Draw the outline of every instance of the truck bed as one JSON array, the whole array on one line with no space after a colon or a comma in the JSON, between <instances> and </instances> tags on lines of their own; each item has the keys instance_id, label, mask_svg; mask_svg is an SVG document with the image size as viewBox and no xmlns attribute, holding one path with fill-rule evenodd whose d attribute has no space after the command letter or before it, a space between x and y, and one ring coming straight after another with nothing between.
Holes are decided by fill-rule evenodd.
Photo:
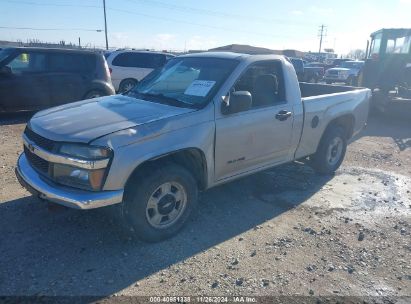
<instances>
[{"instance_id":1,"label":"truck bed","mask_svg":"<svg viewBox=\"0 0 411 304\"><path fill-rule=\"evenodd\" d=\"M352 129L349 136L357 134L364 126L367 120L369 108L369 100L371 93L370 89L353 87L305 83L299 83L301 92L304 115L303 131L301 137L300 144L295 155L296 159L315 153L322 135L330 122L337 116L352 121Z\"/></svg>"},{"instance_id":2,"label":"truck bed","mask_svg":"<svg viewBox=\"0 0 411 304\"><path fill-rule=\"evenodd\" d=\"M300 82L299 85L300 85L301 97L303 98L316 96L332 94L352 91L361 90L364 88L361 88L345 86L330 85L322 84L308 83Z\"/></svg>"}]
</instances>

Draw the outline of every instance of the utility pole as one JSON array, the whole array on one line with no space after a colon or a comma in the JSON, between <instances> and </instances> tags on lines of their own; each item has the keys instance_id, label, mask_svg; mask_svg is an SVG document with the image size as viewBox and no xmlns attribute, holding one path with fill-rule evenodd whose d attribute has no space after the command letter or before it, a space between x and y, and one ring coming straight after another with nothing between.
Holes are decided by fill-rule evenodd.
<instances>
[{"instance_id":1,"label":"utility pole","mask_svg":"<svg viewBox=\"0 0 411 304\"><path fill-rule=\"evenodd\" d=\"M322 48L323 38L325 38L327 34L326 35L325 30L326 26L325 25L321 25L319 31L320 42L319 49L319 53L321 53Z\"/></svg>"},{"instance_id":2,"label":"utility pole","mask_svg":"<svg viewBox=\"0 0 411 304\"><path fill-rule=\"evenodd\" d=\"M81 39L82 38L78 37L78 46L80 50L81 48Z\"/></svg>"},{"instance_id":3,"label":"utility pole","mask_svg":"<svg viewBox=\"0 0 411 304\"><path fill-rule=\"evenodd\" d=\"M105 29L105 36L106 46L106 50L108 50L108 43L107 28L106 10L106 5L105 0L103 0L104 17Z\"/></svg>"}]
</instances>

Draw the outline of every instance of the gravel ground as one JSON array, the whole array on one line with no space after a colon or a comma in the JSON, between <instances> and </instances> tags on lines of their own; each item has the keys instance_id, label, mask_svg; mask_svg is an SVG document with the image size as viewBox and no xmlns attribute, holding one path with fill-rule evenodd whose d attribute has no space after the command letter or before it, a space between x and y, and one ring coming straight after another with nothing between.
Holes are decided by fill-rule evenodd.
<instances>
[{"instance_id":1,"label":"gravel ground","mask_svg":"<svg viewBox=\"0 0 411 304\"><path fill-rule=\"evenodd\" d=\"M284 166L254 175L214 189L202 194L199 210L185 229L173 239L157 244L146 244L134 239L121 230L116 207L88 211L54 208L32 196L19 186L14 174L16 160L23 147L20 138L28 115L10 117L1 117L0 125L0 295L85 295L103 297L111 295L180 296L194 295L215 296L243 295L250 296L270 295L337 296L381 296L395 299L399 296L411 296L411 122L375 118L371 118L369 126L358 139L349 146L346 159L341 168L334 177L318 177L310 168L299 163Z\"/></svg>"}]
</instances>

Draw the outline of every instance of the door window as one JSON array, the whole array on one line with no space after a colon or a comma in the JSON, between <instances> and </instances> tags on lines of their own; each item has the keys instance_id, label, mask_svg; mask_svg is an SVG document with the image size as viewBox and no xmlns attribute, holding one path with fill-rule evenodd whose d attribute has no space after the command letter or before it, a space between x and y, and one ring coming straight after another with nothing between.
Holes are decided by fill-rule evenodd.
<instances>
[{"instance_id":1,"label":"door window","mask_svg":"<svg viewBox=\"0 0 411 304\"><path fill-rule=\"evenodd\" d=\"M53 54L49 54L49 70L53 72L63 72L72 73L81 72L85 72L89 71L90 72L94 71L96 62L93 55L72 54L64 53L55 53Z\"/></svg>"},{"instance_id":2,"label":"door window","mask_svg":"<svg viewBox=\"0 0 411 304\"><path fill-rule=\"evenodd\" d=\"M6 65L11 68L13 74L32 73L41 72L45 71L45 66L46 58L45 54L41 53L21 53L10 62Z\"/></svg>"},{"instance_id":3,"label":"door window","mask_svg":"<svg viewBox=\"0 0 411 304\"><path fill-rule=\"evenodd\" d=\"M164 55L158 54L145 54L149 56L147 56L146 64L147 68L150 68L155 69L163 66L164 65L166 61L166 57Z\"/></svg>"},{"instance_id":4,"label":"door window","mask_svg":"<svg viewBox=\"0 0 411 304\"><path fill-rule=\"evenodd\" d=\"M407 36L409 37L397 37L389 38L387 41L387 46L386 53L389 54L406 54L410 51L411 37L411 36Z\"/></svg>"},{"instance_id":5,"label":"door window","mask_svg":"<svg viewBox=\"0 0 411 304\"><path fill-rule=\"evenodd\" d=\"M127 67L140 68L144 68L155 69L161 67L165 64L166 60L166 56L162 54L143 53L131 52L126 52L120 54L115 57L112 64L116 66Z\"/></svg>"},{"instance_id":6,"label":"door window","mask_svg":"<svg viewBox=\"0 0 411 304\"><path fill-rule=\"evenodd\" d=\"M253 101L252 104L252 108L271 106L283 103L286 101L285 94L285 87L281 61L271 61L269 62L262 62L254 64L248 68L244 74L238 79L233 89L235 91L247 91L251 93Z\"/></svg>"},{"instance_id":7,"label":"door window","mask_svg":"<svg viewBox=\"0 0 411 304\"><path fill-rule=\"evenodd\" d=\"M402 36L404 37L399 37L389 38L387 41L386 53L391 54L408 54L410 50L411 38L411 36Z\"/></svg>"},{"instance_id":8,"label":"door window","mask_svg":"<svg viewBox=\"0 0 411 304\"><path fill-rule=\"evenodd\" d=\"M382 36L381 32L380 34L375 35L371 43L370 50L369 58L370 57L374 57L379 55L381 44Z\"/></svg>"}]
</instances>

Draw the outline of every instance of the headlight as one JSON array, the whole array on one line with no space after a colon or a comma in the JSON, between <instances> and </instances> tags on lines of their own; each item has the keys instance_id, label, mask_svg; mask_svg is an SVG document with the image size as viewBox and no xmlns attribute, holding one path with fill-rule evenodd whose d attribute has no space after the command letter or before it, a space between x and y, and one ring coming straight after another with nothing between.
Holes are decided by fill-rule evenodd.
<instances>
[{"instance_id":1,"label":"headlight","mask_svg":"<svg viewBox=\"0 0 411 304\"><path fill-rule=\"evenodd\" d=\"M55 163L53 166L53 177L56 182L68 186L88 190L97 191L101 190L106 174L108 167L96 169L87 169L69 165ZM112 158L112 152L109 148L74 144L62 144L58 150L58 154L86 160L97 160Z\"/></svg>"},{"instance_id":2,"label":"headlight","mask_svg":"<svg viewBox=\"0 0 411 304\"><path fill-rule=\"evenodd\" d=\"M111 150L107 148L103 147L98 147L85 145L75 144L62 144L58 150L59 154L63 154L74 157L79 157L79 158L95 160L98 159L106 158L111 156Z\"/></svg>"}]
</instances>

